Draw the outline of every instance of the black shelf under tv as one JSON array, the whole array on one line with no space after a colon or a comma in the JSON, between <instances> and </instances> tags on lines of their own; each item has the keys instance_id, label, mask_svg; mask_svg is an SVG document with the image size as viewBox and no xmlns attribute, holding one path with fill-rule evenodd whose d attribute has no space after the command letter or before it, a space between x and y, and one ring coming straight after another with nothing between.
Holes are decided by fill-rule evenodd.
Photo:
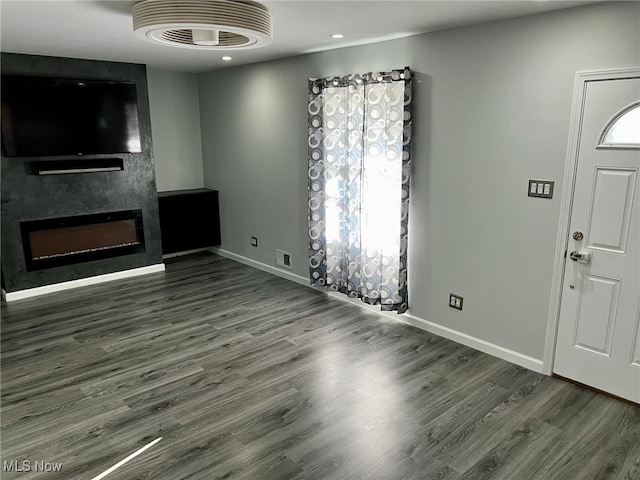
<instances>
[{"instance_id":1,"label":"black shelf under tv","mask_svg":"<svg viewBox=\"0 0 640 480\"><path fill-rule=\"evenodd\" d=\"M162 253L166 255L215 246L221 243L218 191L206 189L185 190L158 192L159 213L162 243Z\"/></svg>"}]
</instances>

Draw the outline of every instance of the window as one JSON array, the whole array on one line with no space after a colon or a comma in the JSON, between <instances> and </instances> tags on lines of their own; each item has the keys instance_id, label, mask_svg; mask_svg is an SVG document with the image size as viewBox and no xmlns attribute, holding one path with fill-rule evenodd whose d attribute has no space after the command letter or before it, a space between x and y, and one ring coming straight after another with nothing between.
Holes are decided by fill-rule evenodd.
<instances>
[{"instance_id":1,"label":"window","mask_svg":"<svg viewBox=\"0 0 640 480\"><path fill-rule=\"evenodd\" d=\"M371 73L337 78L311 79L309 83L309 196L310 276L313 285L322 286L359 298L367 303L380 305L383 310L395 310L402 314L408 308L406 263L411 133L411 71L407 69L383 73Z\"/></svg>"},{"instance_id":2,"label":"window","mask_svg":"<svg viewBox=\"0 0 640 480\"><path fill-rule=\"evenodd\" d=\"M634 148L640 148L640 102L629 106L614 116L604 129L597 148L623 149Z\"/></svg>"}]
</instances>

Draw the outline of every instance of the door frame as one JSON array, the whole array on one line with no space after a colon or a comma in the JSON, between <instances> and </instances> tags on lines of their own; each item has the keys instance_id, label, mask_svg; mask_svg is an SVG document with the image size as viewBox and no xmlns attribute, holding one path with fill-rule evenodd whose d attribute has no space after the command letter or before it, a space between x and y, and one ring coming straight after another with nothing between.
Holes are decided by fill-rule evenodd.
<instances>
[{"instance_id":1,"label":"door frame","mask_svg":"<svg viewBox=\"0 0 640 480\"><path fill-rule=\"evenodd\" d=\"M551 296L548 316L542 372L547 375L552 375L560 313L564 275L566 264L566 253L568 246L572 207L578 162L579 145L587 82L593 81L622 79L640 77L640 67L629 67L623 68L577 72L575 78L567 151L565 162L560 209L560 214L557 232L553 274L551 284Z\"/></svg>"}]
</instances>

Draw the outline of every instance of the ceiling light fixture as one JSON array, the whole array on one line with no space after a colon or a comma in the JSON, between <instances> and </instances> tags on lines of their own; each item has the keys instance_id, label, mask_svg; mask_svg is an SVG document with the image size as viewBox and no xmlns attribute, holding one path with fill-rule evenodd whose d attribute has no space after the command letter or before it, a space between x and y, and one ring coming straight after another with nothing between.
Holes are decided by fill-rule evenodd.
<instances>
[{"instance_id":1,"label":"ceiling light fixture","mask_svg":"<svg viewBox=\"0 0 640 480\"><path fill-rule=\"evenodd\" d=\"M151 42L184 48L211 50L235 50L261 47L270 44L273 37L271 16L267 9L256 2L225 0L145 0L134 5L132 12L134 32L138 37Z\"/></svg>"},{"instance_id":2,"label":"ceiling light fixture","mask_svg":"<svg viewBox=\"0 0 640 480\"><path fill-rule=\"evenodd\" d=\"M228 56L223 56L222 59L224 61L231 61L232 59L232 57Z\"/></svg>"},{"instance_id":3,"label":"ceiling light fixture","mask_svg":"<svg viewBox=\"0 0 640 480\"><path fill-rule=\"evenodd\" d=\"M341 39L345 37L345 35L343 34L334 34L330 35L331 38L336 39Z\"/></svg>"}]
</instances>

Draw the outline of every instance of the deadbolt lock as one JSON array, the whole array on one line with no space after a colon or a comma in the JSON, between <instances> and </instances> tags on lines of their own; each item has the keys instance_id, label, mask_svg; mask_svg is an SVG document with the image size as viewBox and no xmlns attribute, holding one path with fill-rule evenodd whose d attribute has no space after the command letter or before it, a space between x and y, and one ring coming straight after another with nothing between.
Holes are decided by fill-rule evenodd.
<instances>
[{"instance_id":1,"label":"deadbolt lock","mask_svg":"<svg viewBox=\"0 0 640 480\"><path fill-rule=\"evenodd\" d=\"M573 233L573 239L577 241L579 241L583 240L584 236L582 232L578 231L577 231Z\"/></svg>"}]
</instances>

